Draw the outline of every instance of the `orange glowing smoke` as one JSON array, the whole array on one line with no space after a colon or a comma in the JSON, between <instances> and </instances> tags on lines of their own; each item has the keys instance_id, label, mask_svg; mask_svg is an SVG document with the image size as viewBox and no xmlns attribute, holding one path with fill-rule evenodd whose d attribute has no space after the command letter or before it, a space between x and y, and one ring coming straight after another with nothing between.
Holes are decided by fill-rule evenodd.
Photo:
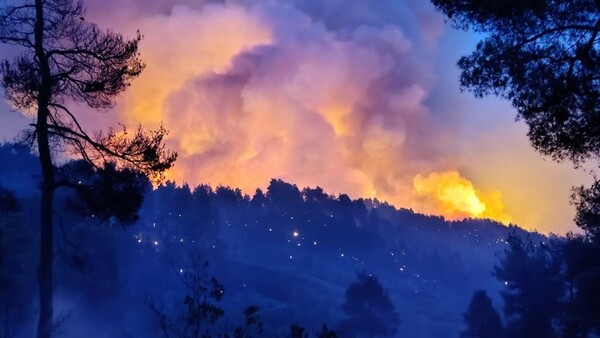
<instances>
[{"instance_id":1,"label":"orange glowing smoke","mask_svg":"<svg viewBox=\"0 0 600 338\"><path fill-rule=\"evenodd\" d=\"M122 99L122 119L129 125L141 123L150 129L162 121L169 131L168 146L179 153L178 161L166 177L178 183L228 185L250 194L258 187L264 189L271 178L280 178L300 186L320 186L332 194L345 193L353 197L377 198L418 212L445 216L449 219L484 217L508 223L499 193L484 194L456 172L438 172L425 177L418 174L460 165L453 157L443 154L453 138L430 113L426 103L431 85L430 65L414 62L419 50L399 27L378 28L361 26L341 35L333 34L318 20L313 20L289 4L261 2L249 7L227 2L223 4L208 4L200 9L183 6L175 6L171 13L159 13L134 22L146 35L141 52L148 68Z\"/></svg>"},{"instance_id":2,"label":"orange glowing smoke","mask_svg":"<svg viewBox=\"0 0 600 338\"><path fill-rule=\"evenodd\" d=\"M501 192L495 191L486 193L476 190L472 183L468 180L460 175L457 171L444 171L442 172L433 172L426 176L418 174L413 178L413 186L415 191L418 196L431 202L429 207L426 213L442 215L448 219L455 220L467 218L489 218L500 222L506 224L510 223L510 218L504 211L504 206L501 199Z\"/></svg>"}]
</instances>

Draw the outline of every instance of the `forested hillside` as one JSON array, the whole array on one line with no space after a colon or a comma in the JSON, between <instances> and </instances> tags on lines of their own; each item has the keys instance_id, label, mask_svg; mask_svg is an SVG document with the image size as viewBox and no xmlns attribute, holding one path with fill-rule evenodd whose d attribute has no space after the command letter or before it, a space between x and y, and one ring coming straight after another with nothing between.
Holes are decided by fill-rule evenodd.
<instances>
[{"instance_id":1,"label":"forested hillside","mask_svg":"<svg viewBox=\"0 0 600 338\"><path fill-rule=\"evenodd\" d=\"M275 178L264 191L258 190L251 196L229 187L179 187L169 182L153 190L149 183L143 184L143 204L137 215L122 219L112 209L111 217L105 218L102 209L86 200L91 194L59 193L59 207L55 215L58 225L55 240L58 250L56 291L61 331L72 337L93 330L95 336L151 337L161 335L164 329L175 330L178 321L190 314L190 280L199 285L207 302L214 305L201 319L203 329L215 334L232 333L245 323L243 310L255 305L247 316L260 316L262 333L286 335L293 324L311 334L323 329L323 324L340 332L371 332L403 336L456 336L464 329L463 314L474 291L485 288L500 312L499 292L505 285L492 276L493 266L507 245L506 238L511 233L523 236L530 235L521 229L483 220L448 222L441 218L422 215L375 200L352 199L345 195L331 196L319 188L301 188ZM35 168L35 158L22 148L4 145L0 149L0 177L3 208L0 224L0 250L3 290L0 307L6 332L29 334L36 314L34 308L36 253L36 186L39 175ZM382 308L366 327L361 323L360 312L352 303L371 294ZM134 203L137 195L122 194L115 205ZM350 285L365 287L363 291L352 294ZM532 234L534 240L543 241L543 236Z\"/></svg>"}]
</instances>

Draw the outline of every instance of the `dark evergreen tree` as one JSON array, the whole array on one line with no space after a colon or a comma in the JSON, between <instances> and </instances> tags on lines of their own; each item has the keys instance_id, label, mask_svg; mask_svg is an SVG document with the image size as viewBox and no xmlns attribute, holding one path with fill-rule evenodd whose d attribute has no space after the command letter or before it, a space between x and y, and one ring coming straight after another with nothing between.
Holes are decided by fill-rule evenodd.
<instances>
[{"instance_id":1,"label":"dark evergreen tree","mask_svg":"<svg viewBox=\"0 0 600 338\"><path fill-rule=\"evenodd\" d=\"M78 180L76 184L71 185L75 192L69 199L71 208L81 215L91 217L98 222L105 223L117 223L123 225L131 225L139 219L138 211L142 204L144 195L151 187L150 183L146 177L137 171L129 169L118 170L114 163L105 163L103 167L96 168L86 161L73 161L61 167L61 175L68 175L72 181Z\"/></svg>"},{"instance_id":2,"label":"dark evergreen tree","mask_svg":"<svg viewBox=\"0 0 600 338\"><path fill-rule=\"evenodd\" d=\"M289 208L295 208L299 206L303 203L303 199L299 190L297 186L292 184L287 183L281 180L272 179L267 189L267 196L271 202L277 205Z\"/></svg>"},{"instance_id":3,"label":"dark evergreen tree","mask_svg":"<svg viewBox=\"0 0 600 338\"><path fill-rule=\"evenodd\" d=\"M534 148L541 153L559 161L568 159L576 165L600 157L600 57L600 0L557 1L553 0L508 0L496 1L464 0L432 0L433 4L446 15L455 27L481 33L483 40L478 43L475 51L459 60L458 65L462 72L460 80L462 88L470 90L478 97L493 94L509 100L517 110L517 117L525 121L529 127L528 136ZM592 187L577 187L572 196L573 203L577 206L576 224L584 230L589 239L596 242L600 241L600 182L596 181ZM596 263L586 266L568 258L566 263L574 298L582 299L594 299L597 293L590 288L574 286L586 279L586 285L600 285L600 277ZM566 308L564 318L569 318L568 331L586 330L586 324L573 322L574 318L581 318L582 313L571 313L579 307L573 299ZM573 242L571 246L578 247L582 242ZM578 271L575 278L572 271ZM590 262L583 257L583 262Z\"/></svg>"},{"instance_id":4,"label":"dark evergreen tree","mask_svg":"<svg viewBox=\"0 0 600 338\"><path fill-rule=\"evenodd\" d=\"M349 285L345 294L345 301L342 305L342 309L349 317L340 322L336 330L341 336L366 337L391 337L396 335L400 322L399 316L396 312L387 292L379 282L376 277L365 273L361 273L357 275L358 281Z\"/></svg>"},{"instance_id":5,"label":"dark evergreen tree","mask_svg":"<svg viewBox=\"0 0 600 338\"><path fill-rule=\"evenodd\" d=\"M325 324L323 324L323 325L319 331L317 331L316 336L318 338L337 338L337 335L335 331L329 329L327 325Z\"/></svg>"},{"instance_id":6,"label":"dark evergreen tree","mask_svg":"<svg viewBox=\"0 0 600 338\"><path fill-rule=\"evenodd\" d=\"M461 338L499 338L504 337L504 329L499 315L492 305L492 301L490 297L488 297L485 290L477 290L474 293L467 311L463 314L467 329L461 333Z\"/></svg>"},{"instance_id":7,"label":"dark evergreen tree","mask_svg":"<svg viewBox=\"0 0 600 338\"><path fill-rule=\"evenodd\" d=\"M600 310L598 306L600 302L600 246L597 241L591 241L584 236L569 234L566 239L559 242L564 261L564 277L567 290L567 295L561 320L564 337L585 337L591 332L600 333Z\"/></svg>"},{"instance_id":8,"label":"dark evergreen tree","mask_svg":"<svg viewBox=\"0 0 600 338\"><path fill-rule=\"evenodd\" d=\"M581 186L574 189L572 199L577 208L575 222L580 228L584 230L588 238L600 244L600 181L596 181L591 187L587 188Z\"/></svg>"},{"instance_id":9,"label":"dark evergreen tree","mask_svg":"<svg viewBox=\"0 0 600 338\"><path fill-rule=\"evenodd\" d=\"M255 193L252 198L251 203L252 206L256 208L260 208L263 207L266 201L266 197L261 189L256 189Z\"/></svg>"},{"instance_id":10,"label":"dark evergreen tree","mask_svg":"<svg viewBox=\"0 0 600 338\"><path fill-rule=\"evenodd\" d=\"M0 186L0 337L17 337L23 334L23 331L34 318L30 314L31 307L30 303L34 300L31 290L34 289L34 281L35 271L34 267L35 257L34 243L35 237L32 227L26 222L22 208L13 192Z\"/></svg>"},{"instance_id":11,"label":"dark evergreen tree","mask_svg":"<svg viewBox=\"0 0 600 338\"><path fill-rule=\"evenodd\" d=\"M505 290L501 293L504 300L504 310L507 320L507 332L510 337L555 337L556 333L553 326L553 320L558 319L561 306L561 301L564 295L563 281L560 277L561 262L545 244L535 244L528 238L524 239L512 233L507 239L508 246L500 260L499 264L494 267L494 275L498 280L506 285Z\"/></svg>"},{"instance_id":12,"label":"dark evergreen tree","mask_svg":"<svg viewBox=\"0 0 600 338\"><path fill-rule=\"evenodd\" d=\"M292 338L307 338L308 336L305 329L302 327L296 324L292 324L290 327L290 333L289 337Z\"/></svg>"},{"instance_id":13,"label":"dark evergreen tree","mask_svg":"<svg viewBox=\"0 0 600 338\"><path fill-rule=\"evenodd\" d=\"M472 54L461 58L458 64L462 72L460 80L462 87L473 91L476 96L494 94L511 101L521 119L528 124L531 143L537 150L558 160L569 159L577 163L600 154L600 130L598 126L600 113L600 83L597 78L600 71L600 38L600 2L593 0L556 1L552 0L512 0L492 1L470 0L432 0L433 4L445 14L456 27L480 32L483 39Z\"/></svg>"},{"instance_id":14,"label":"dark evergreen tree","mask_svg":"<svg viewBox=\"0 0 600 338\"><path fill-rule=\"evenodd\" d=\"M78 114L68 108L72 102L79 102L95 109L106 109L112 107L114 98L128 87L131 81L139 75L145 66L139 59L138 44L141 39L140 35L131 40L126 40L120 35L110 31L102 31L95 25L85 20L85 9L79 1L65 0L25 0L4 2L0 7L0 42L20 48L18 57L1 62L0 71L7 100L19 110L35 112L35 122L31 124L27 140L38 153L42 175L40 213L40 258L38 272L40 307L38 326L38 338L50 338L53 325L53 226L54 198L56 189L76 184L60 173L54 163L53 148L72 153L101 168L108 161L113 161L121 167L128 167L158 179L174 162L176 155L164 150L163 139L166 132L163 128L149 133L139 128L132 134L111 130L107 133L88 133L77 118Z\"/></svg>"}]
</instances>

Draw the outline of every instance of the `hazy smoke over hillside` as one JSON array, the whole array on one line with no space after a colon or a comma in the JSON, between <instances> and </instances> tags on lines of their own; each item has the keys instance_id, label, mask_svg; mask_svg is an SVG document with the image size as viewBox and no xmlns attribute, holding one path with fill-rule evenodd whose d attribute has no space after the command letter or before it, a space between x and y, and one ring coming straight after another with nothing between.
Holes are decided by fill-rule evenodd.
<instances>
[{"instance_id":1,"label":"hazy smoke over hillside","mask_svg":"<svg viewBox=\"0 0 600 338\"><path fill-rule=\"evenodd\" d=\"M429 94L436 81L434 52L439 52L438 40L444 30L443 21L428 3L420 1L395 2L339 1L237 1L192 3L183 1L178 4L154 2L142 8L131 2L119 11L125 30L140 29L146 36L142 52L148 69L126 95L123 113L128 123L142 122L148 126L163 121L170 132L170 145L180 153L180 159L169 177L179 182L223 184L239 187L248 193L266 185L271 177L279 177L301 185L322 186L331 191L384 199L399 205L455 218L483 215L507 221L500 197L491 202L477 201L486 211L468 209L468 204L458 201L451 212L441 206L445 198L429 188L415 191L413 181L418 174L426 176L438 172L456 186L467 179L442 173L458 169L454 131L432 114L428 106ZM92 4L90 12L114 26L115 17ZM460 200L500 194L496 192L479 192L471 184L471 195L455 196Z\"/></svg>"}]
</instances>

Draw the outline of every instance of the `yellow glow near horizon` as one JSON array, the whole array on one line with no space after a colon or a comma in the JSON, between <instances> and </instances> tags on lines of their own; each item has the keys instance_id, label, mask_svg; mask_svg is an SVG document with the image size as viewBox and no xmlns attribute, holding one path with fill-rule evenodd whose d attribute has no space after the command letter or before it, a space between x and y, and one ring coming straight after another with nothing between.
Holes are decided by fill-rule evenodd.
<instances>
[{"instance_id":1,"label":"yellow glow near horizon","mask_svg":"<svg viewBox=\"0 0 600 338\"><path fill-rule=\"evenodd\" d=\"M499 191L482 192L456 171L439 171L460 166L458 160L439 151L453 137L433 119L425 102L429 94L427 81L412 77L394 84L386 82L393 69L415 67L410 58L402 59L413 48L400 29L358 29L350 39L342 39L323 30L316 21L302 21L312 34L295 33L293 27L285 41L280 41L279 23L267 20L257 12L232 4L214 4L199 10L178 6L168 15L159 14L143 18L136 24L146 36L141 52L148 67L125 95L122 115L127 123L140 123L150 128L163 121L169 132L167 146L179 153L178 161L165 177L178 183L226 185L238 188L247 194L253 194L256 188L265 189L271 178L279 178L302 187L319 185L331 194L345 193L354 198L376 198L390 202L399 208L411 208L418 212L443 216L449 219L472 217L489 218L505 223L509 221ZM363 44L367 38L392 48L394 59L388 54L390 50ZM426 72L415 68L415 76L426 77Z\"/></svg>"},{"instance_id":2,"label":"yellow glow near horizon","mask_svg":"<svg viewBox=\"0 0 600 338\"><path fill-rule=\"evenodd\" d=\"M496 191L486 194L477 190L470 181L463 177L456 171L446 171L442 172L433 172L426 176L418 174L413 179L413 186L418 196L428 199L434 202L427 212L428 213L440 215L452 220L458 220L466 218L488 218L506 224L510 222L510 218L504 211L504 206L501 198L502 196L500 192Z\"/></svg>"}]
</instances>

